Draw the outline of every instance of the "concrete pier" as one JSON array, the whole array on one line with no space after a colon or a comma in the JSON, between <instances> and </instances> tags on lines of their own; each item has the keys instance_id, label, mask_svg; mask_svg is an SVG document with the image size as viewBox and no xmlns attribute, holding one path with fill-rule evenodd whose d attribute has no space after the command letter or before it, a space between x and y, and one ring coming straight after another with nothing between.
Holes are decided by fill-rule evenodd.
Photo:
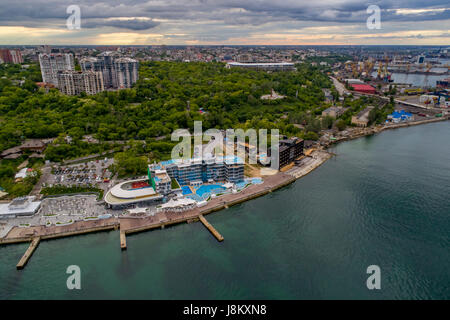
<instances>
[{"instance_id":1,"label":"concrete pier","mask_svg":"<svg viewBox=\"0 0 450 320\"><path fill-rule=\"evenodd\" d=\"M126 236L125 232L121 231L120 232L120 236L121 250L126 250L127 248L126 240Z\"/></svg>"},{"instance_id":2,"label":"concrete pier","mask_svg":"<svg viewBox=\"0 0 450 320\"><path fill-rule=\"evenodd\" d=\"M16 267L18 270L23 269L26 264L31 257L34 251L37 247L40 241L40 237L37 237L33 239L29 247L16 266Z\"/></svg>"},{"instance_id":3,"label":"concrete pier","mask_svg":"<svg viewBox=\"0 0 450 320\"><path fill-rule=\"evenodd\" d=\"M202 216L204 215L199 215L199 218L200 220L207 229L213 234L216 239L220 242L224 240L223 236Z\"/></svg>"}]
</instances>

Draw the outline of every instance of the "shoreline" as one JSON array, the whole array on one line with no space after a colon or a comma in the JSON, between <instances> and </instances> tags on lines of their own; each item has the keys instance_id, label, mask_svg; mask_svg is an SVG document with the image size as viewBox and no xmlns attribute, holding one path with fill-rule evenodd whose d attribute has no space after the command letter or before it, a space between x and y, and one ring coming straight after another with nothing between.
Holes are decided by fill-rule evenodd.
<instances>
[{"instance_id":1,"label":"shoreline","mask_svg":"<svg viewBox=\"0 0 450 320\"><path fill-rule=\"evenodd\" d=\"M325 148L329 147L340 142L350 141L355 139L380 133L389 130L402 128L432 123L446 121L450 121L450 116L446 116L448 117L435 118L423 120L407 122L373 127L361 128L362 132L354 134L350 134L349 136L337 138L336 140L329 141Z\"/></svg>"},{"instance_id":2,"label":"shoreline","mask_svg":"<svg viewBox=\"0 0 450 320\"><path fill-rule=\"evenodd\" d=\"M395 124L379 127L372 127L366 128L360 133L330 141L322 150L315 151L309 156L303 159L310 159L306 165L299 167L295 167L285 172L279 172L271 176L266 176L262 184L250 186L236 194L229 194L210 200L207 205L183 212L158 212L154 216L140 217L116 217L103 220L89 221L77 221L71 225L61 226L33 226L26 228L13 227L0 241L0 245L28 242L39 236L42 240L53 239L104 231L118 230L125 235L138 233L183 223L199 222L200 216L204 216L259 197L271 193L295 182L315 170L334 155L326 150L337 143L375 134L388 130L424 124L450 120L448 117L442 117L412 122Z\"/></svg>"}]
</instances>

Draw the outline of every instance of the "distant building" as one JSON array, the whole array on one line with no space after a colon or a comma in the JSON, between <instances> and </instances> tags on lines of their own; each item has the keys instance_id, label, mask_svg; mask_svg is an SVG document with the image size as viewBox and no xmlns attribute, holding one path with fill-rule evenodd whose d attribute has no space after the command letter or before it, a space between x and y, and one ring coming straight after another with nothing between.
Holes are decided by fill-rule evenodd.
<instances>
[{"instance_id":1,"label":"distant building","mask_svg":"<svg viewBox=\"0 0 450 320\"><path fill-rule=\"evenodd\" d=\"M137 82L138 78L138 61L133 59L127 58L119 58L114 61L114 65L117 76L117 82L118 88L131 88L133 84Z\"/></svg>"},{"instance_id":2,"label":"distant building","mask_svg":"<svg viewBox=\"0 0 450 320\"><path fill-rule=\"evenodd\" d=\"M18 64L23 63L23 59L20 50L4 49L0 49L0 59L5 63L14 64Z\"/></svg>"},{"instance_id":3,"label":"distant building","mask_svg":"<svg viewBox=\"0 0 450 320\"><path fill-rule=\"evenodd\" d=\"M358 79L345 79L344 82L350 84L348 85L357 84L364 84L364 82L362 80Z\"/></svg>"},{"instance_id":4,"label":"distant building","mask_svg":"<svg viewBox=\"0 0 450 320\"><path fill-rule=\"evenodd\" d=\"M34 202L35 197L23 197L14 199L12 202L6 204L0 203L0 218L14 218L24 216L31 216L37 213L40 207L41 203L40 201Z\"/></svg>"},{"instance_id":5,"label":"distant building","mask_svg":"<svg viewBox=\"0 0 450 320\"><path fill-rule=\"evenodd\" d=\"M237 68L235 67L242 68L269 71L291 71L295 70L295 64L293 63L284 62L272 63L248 63L232 62L228 62L226 66L228 68Z\"/></svg>"},{"instance_id":6,"label":"distant building","mask_svg":"<svg viewBox=\"0 0 450 320\"><path fill-rule=\"evenodd\" d=\"M297 138L291 138L293 139L279 140L279 169L287 165L292 162L303 154L304 146L304 140Z\"/></svg>"},{"instance_id":7,"label":"distant building","mask_svg":"<svg viewBox=\"0 0 450 320\"><path fill-rule=\"evenodd\" d=\"M36 172L31 168L25 168L27 167L23 168L16 173L15 177L15 181L17 182L21 181L30 176L35 176L36 174Z\"/></svg>"},{"instance_id":8,"label":"distant building","mask_svg":"<svg viewBox=\"0 0 450 320\"><path fill-rule=\"evenodd\" d=\"M103 76L103 80L105 89L117 89L118 87L117 79L117 75L114 64L115 54L108 51L101 54L97 58L91 57L80 60L80 64L82 71L91 71L102 72Z\"/></svg>"},{"instance_id":9,"label":"distant building","mask_svg":"<svg viewBox=\"0 0 450 320\"><path fill-rule=\"evenodd\" d=\"M166 170L153 170L153 171L149 169L148 173L149 175L149 180L155 191L161 194L165 195L170 193L171 191L171 185L172 181Z\"/></svg>"},{"instance_id":10,"label":"distant building","mask_svg":"<svg viewBox=\"0 0 450 320\"><path fill-rule=\"evenodd\" d=\"M441 88L445 88L443 89L450 88L450 78L447 78L442 80L437 80L436 83L436 87Z\"/></svg>"},{"instance_id":11,"label":"distant building","mask_svg":"<svg viewBox=\"0 0 450 320\"><path fill-rule=\"evenodd\" d=\"M19 147L23 152L25 151L29 151L36 152L40 153L44 151L46 147L46 142L45 144L42 140L36 139L30 139L28 140L27 140L21 145Z\"/></svg>"},{"instance_id":12,"label":"distant building","mask_svg":"<svg viewBox=\"0 0 450 320\"><path fill-rule=\"evenodd\" d=\"M42 153L45 149L47 145L47 144L51 142L50 140L30 139L25 141L22 145L11 148L4 150L0 153L0 158L7 159L16 159L22 156L23 152L25 152Z\"/></svg>"},{"instance_id":13,"label":"distant building","mask_svg":"<svg viewBox=\"0 0 450 320\"><path fill-rule=\"evenodd\" d=\"M360 111L357 115L352 116L352 118L351 122L357 126L362 127L367 127L369 122L369 115L371 110L375 108L373 106L369 106L364 109L365 110Z\"/></svg>"},{"instance_id":14,"label":"distant building","mask_svg":"<svg viewBox=\"0 0 450 320\"><path fill-rule=\"evenodd\" d=\"M373 87L369 85L365 84L351 84L352 89L355 91L363 93L374 94L376 93L376 89Z\"/></svg>"},{"instance_id":15,"label":"distant building","mask_svg":"<svg viewBox=\"0 0 450 320\"><path fill-rule=\"evenodd\" d=\"M64 54L58 53L56 54L39 54L39 60L43 82L52 84L58 87L58 72L63 71L74 71L74 59L72 54Z\"/></svg>"},{"instance_id":16,"label":"distant building","mask_svg":"<svg viewBox=\"0 0 450 320\"><path fill-rule=\"evenodd\" d=\"M244 163L242 159L234 156L218 157L211 156L200 159L190 159L186 160L176 159L164 161L157 165L151 165L150 168L151 171L163 169L166 170L170 177L177 180L180 185L199 184L210 181L226 181L236 183L244 180Z\"/></svg>"},{"instance_id":17,"label":"distant building","mask_svg":"<svg viewBox=\"0 0 450 320\"><path fill-rule=\"evenodd\" d=\"M89 95L96 94L105 90L103 82L103 76L101 72L87 71L63 71L58 73L58 86L61 92L67 95L77 95L83 92Z\"/></svg>"},{"instance_id":18,"label":"distant building","mask_svg":"<svg viewBox=\"0 0 450 320\"><path fill-rule=\"evenodd\" d=\"M123 182L116 185L107 192L104 199L107 206L113 209L119 209L132 207L136 205L146 205L161 201L164 197L164 195L157 192L152 185L148 183L148 179L141 179L139 180L135 180Z\"/></svg>"},{"instance_id":19,"label":"distant building","mask_svg":"<svg viewBox=\"0 0 450 320\"><path fill-rule=\"evenodd\" d=\"M326 89L322 89L323 93L324 93L325 99L328 102L332 102L334 98L331 92L331 90L324 88Z\"/></svg>"},{"instance_id":20,"label":"distant building","mask_svg":"<svg viewBox=\"0 0 450 320\"><path fill-rule=\"evenodd\" d=\"M393 113L387 116L388 121L393 121L391 122L397 123L405 121L409 121L413 119L413 115L410 113L403 110L395 110Z\"/></svg>"},{"instance_id":21,"label":"distant building","mask_svg":"<svg viewBox=\"0 0 450 320\"><path fill-rule=\"evenodd\" d=\"M2 151L2 152L0 155L1 158L6 159L16 159L22 156L22 150L18 147L14 147Z\"/></svg>"},{"instance_id":22,"label":"distant building","mask_svg":"<svg viewBox=\"0 0 450 320\"><path fill-rule=\"evenodd\" d=\"M131 88L133 84L137 82L138 78L138 72L139 64L137 60L126 58L119 58L111 52L105 52L95 58L92 57L81 59L80 64L82 71L90 71L101 72L103 76L103 81L105 89Z\"/></svg>"},{"instance_id":23,"label":"distant building","mask_svg":"<svg viewBox=\"0 0 450 320\"><path fill-rule=\"evenodd\" d=\"M333 118L337 118L342 115L345 111L345 109L341 107L330 107L328 108L322 112L322 116L324 117L329 116Z\"/></svg>"},{"instance_id":24,"label":"distant building","mask_svg":"<svg viewBox=\"0 0 450 320\"><path fill-rule=\"evenodd\" d=\"M40 88L44 89L47 93L51 90L49 89L55 88L55 86L53 84L49 83L41 82L37 82L36 85Z\"/></svg>"},{"instance_id":25,"label":"distant building","mask_svg":"<svg viewBox=\"0 0 450 320\"><path fill-rule=\"evenodd\" d=\"M253 61L252 56L249 54L239 54L237 58L237 62L244 63L249 63Z\"/></svg>"},{"instance_id":26,"label":"distant building","mask_svg":"<svg viewBox=\"0 0 450 320\"><path fill-rule=\"evenodd\" d=\"M423 64L425 60L425 56L421 55L420 54L417 58L416 64Z\"/></svg>"}]
</instances>

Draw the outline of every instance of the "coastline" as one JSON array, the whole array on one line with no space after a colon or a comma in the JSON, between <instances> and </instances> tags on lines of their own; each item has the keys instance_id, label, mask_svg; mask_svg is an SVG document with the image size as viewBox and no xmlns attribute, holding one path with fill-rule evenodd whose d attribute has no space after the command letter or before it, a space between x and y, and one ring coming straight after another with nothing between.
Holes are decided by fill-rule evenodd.
<instances>
[{"instance_id":1,"label":"coastline","mask_svg":"<svg viewBox=\"0 0 450 320\"><path fill-rule=\"evenodd\" d=\"M336 140L329 141L324 148L327 148L332 145L341 142L353 140L358 138L375 134L380 133L386 130L389 130L414 126L431 123L439 122L444 121L450 121L450 116L446 116L448 117L435 118L423 120L406 122L402 123L392 124L380 126L371 127L363 128L360 132L355 134L351 134L348 136L336 138Z\"/></svg>"},{"instance_id":2,"label":"coastline","mask_svg":"<svg viewBox=\"0 0 450 320\"><path fill-rule=\"evenodd\" d=\"M328 147L339 142L347 141L393 129L443 121L448 121L449 117L443 117L419 121L366 128L359 133L331 141L321 150L315 151L308 157L309 161L306 165L292 168L286 172L281 172L264 178L264 183L250 186L237 194L228 194L211 200L203 207L198 207L190 211L165 213L161 212L149 217L116 217L103 220L91 221L78 221L70 225L62 226L34 226L26 228L13 227L0 241L0 245L28 242L39 236L41 240L59 238L104 231L119 230L124 236L137 233L182 223L190 223L199 221L199 217L228 208L234 205L260 197L282 188L292 183L313 171L331 158L332 154L327 151Z\"/></svg>"}]
</instances>

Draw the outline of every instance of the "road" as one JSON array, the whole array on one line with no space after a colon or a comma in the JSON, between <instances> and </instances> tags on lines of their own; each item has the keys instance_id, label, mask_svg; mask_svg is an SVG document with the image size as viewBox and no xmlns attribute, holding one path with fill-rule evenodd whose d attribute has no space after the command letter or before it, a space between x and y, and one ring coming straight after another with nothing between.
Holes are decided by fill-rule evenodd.
<instances>
[{"instance_id":1,"label":"road","mask_svg":"<svg viewBox=\"0 0 450 320\"><path fill-rule=\"evenodd\" d=\"M340 82L335 78L330 76L331 80L332 80L335 87L338 92L342 97L344 94L349 92L341 82Z\"/></svg>"},{"instance_id":2,"label":"road","mask_svg":"<svg viewBox=\"0 0 450 320\"><path fill-rule=\"evenodd\" d=\"M351 93L356 96L360 96L377 97L384 100L389 101L391 97L387 97L379 95L368 94L359 92L355 92L347 90L344 85L340 81L335 78L330 76L331 80L332 80L335 87L341 96L347 93ZM394 99L394 102L400 104L411 106L424 109L430 110L441 111L445 109L433 107L428 107L423 105L397 99Z\"/></svg>"},{"instance_id":3,"label":"road","mask_svg":"<svg viewBox=\"0 0 450 320\"><path fill-rule=\"evenodd\" d=\"M41 175L39 180L34 186L32 190L29 195L38 197L40 193L43 183L45 183L50 175L51 173L51 167L49 166L45 166L41 168Z\"/></svg>"}]
</instances>

